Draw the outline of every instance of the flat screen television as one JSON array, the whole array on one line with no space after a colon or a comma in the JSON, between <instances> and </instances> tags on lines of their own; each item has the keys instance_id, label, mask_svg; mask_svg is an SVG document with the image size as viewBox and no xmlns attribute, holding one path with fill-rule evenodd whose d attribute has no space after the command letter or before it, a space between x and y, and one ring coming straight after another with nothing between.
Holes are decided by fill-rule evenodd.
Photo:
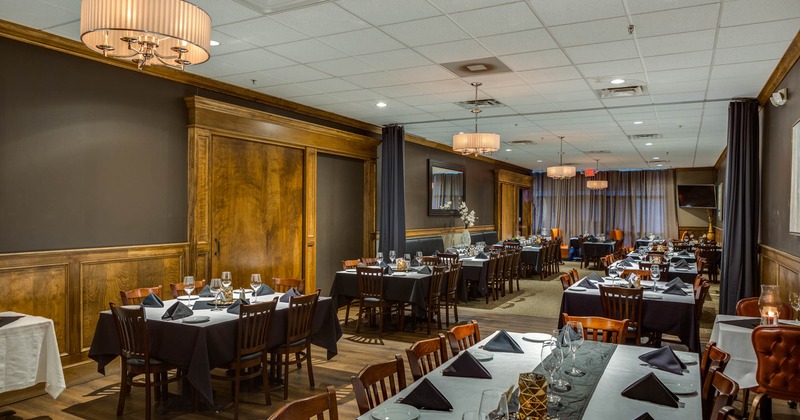
<instances>
[{"instance_id":1,"label":"flat screen television","mask_svg":"<svg viewBox=\"0 0 800 420\"><path fill-rule=\"evenodd\" d=\"M717 207L715 186L712 184L698 184L694 185L677 185L678 203L679 207L686 208L697 208L714 209Z\"/></svg>"}]
</instances>

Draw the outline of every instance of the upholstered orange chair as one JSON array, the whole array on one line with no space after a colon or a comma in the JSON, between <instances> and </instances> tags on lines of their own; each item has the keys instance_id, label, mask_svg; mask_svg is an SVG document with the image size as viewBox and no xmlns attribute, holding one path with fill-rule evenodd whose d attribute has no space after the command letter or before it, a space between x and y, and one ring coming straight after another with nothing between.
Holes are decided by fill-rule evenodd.
<instances>
[{"instance_id":1,"label":"upholstered orange chair","mask_svg":"<svg viewBox=\"0 0 800 420\"><path fill-rule=\"evenodd\" d=\"M775 326L758 326L753 330L751 338L757 361L757 366L755 378L758 385L750 411L750 420L754 419L759 405L763 397L793 401L800 401L800 366L797 362L800 357L800 326L788 325L779 325Z\"/></svg>"},{"instance_id":2,"label":"upholstered orange chair","mask_svg":"<svg viewBox=\"0 0 800 420\"><path fill-rule=\"evenodd\" d=\"M746 298L739 300L736 306L736 315L740 316L759 317L761 316L758 306L758 297L753 297L749 298ZM793 320L791 307L785 303L781 304L779 319Z\"/></svg>"}]
</instances>

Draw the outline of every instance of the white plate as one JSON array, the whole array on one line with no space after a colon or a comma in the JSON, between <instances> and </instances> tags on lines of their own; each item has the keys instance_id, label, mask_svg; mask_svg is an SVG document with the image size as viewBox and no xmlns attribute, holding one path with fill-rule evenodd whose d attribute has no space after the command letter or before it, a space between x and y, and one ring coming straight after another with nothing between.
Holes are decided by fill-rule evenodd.
<instances>
[{"instance_id":1,"label":"white plate","mask_svg":"<svg viewBox=\"0 0 800 420\"><path fill-rule=\"evenodd\" d=\"M696 357L689 355L687 355L679 354L678 357L683 363L688 365L691 364L695 364L698 362L697 361Z\"/></svg>"},{"instance_id":2,"label":"white plate","mask_svg":"<svg viewBox=\"0 0 800 420\"><path fill-rule=\"evenodd\" d=\"M177 300L195 300L201 298L197 295L185 296L185 295L183 296L178 296Z\"/></svg>"},{"instance_id":3,"label":"white plate","mask_svg":"<svg viewBox=\"0 0 800 420\"><path fill-rule=\"evenodd\" d=\"M588 290L584 287L576 286L571 286L569 289L569 290L574 291L585 291Z\"/></svg>"},{"instance_id":4,"label":"white plate","mask_svg":"<svg viewBox=\"0 0 800 420\"><path fill-rule=\"evenodd\" d=\"M697 385L693 383L685 382L669 382L663 381L664 385L672 392L677 395L689 395L697 393Z\"/></svg>"},{"instance_id":5,"label":"white plate","mask_svg":"<svg viewBox=\"0 0 800 420\"><path fill-rule=\"evenodd\" d=\"M182 319L182 323L195 324L200 323L207 322L210 320L210 316L191 316Z\"/></svg>"},{"instance_id":6,"label":"white plate","mask_svg":"<svg viewBox=\"0 0 800 420\"><path fill-rule=\"evenodd\" d=\"M553 338L550 334L542 333L527 333L522 336L523 340L534 342L543 342L552 340Z\"/></svg>"},{"instance_id":7,"label":"white plate","mask_svg":"<svg viewBox=\"0 0 800 420\"><path fill-rule=\"evenodd\" d=\"M481 361L489 361L493 359L493 354L490 352L478 349L470 349L466 351L468 351L474 356L476 360Z\"/></svg>"},{"instance_id":8,"label":"white plate","mask_svg":"<svg viewBox=\"0 0 800 420\"><path fill-rule=\"evenodd\" d=\"M354 269L346 269L343 271L350 272L356 272L357 270L353 268Z\"/></svg>"},{"instance_id":9,"label":"white plate","mask_svg":"<svg viewBox=\"0 0 800 420\"><path fill-rule=\"evenodd\" d=\"M662 294L654 292L645 292L644 291L643 296L645 299L655 299L653 300L663 299L663 298Z\"/></svg>"},{"instance_id":10,"label":"white plate","mask_svg":"<svg viewBox=\"0 0 800 420\"><path fill-rule=\"evenodd\" d=\"M376 420L415 420L419 419L420 414L418 409L409 405L397 403L388 403L378 407L371 413L371 417Z\"/></svg>"},{"instance_id":11,"label":"white plate","mask_svg":"<svg viewBox=\"0 0 800 420\"><path fill-rule=\"evenodd\" d=\"M393 272L393 274L391 275L398 276L405 276L408 274L405 272Z\"/></svg>"}]
</instances>

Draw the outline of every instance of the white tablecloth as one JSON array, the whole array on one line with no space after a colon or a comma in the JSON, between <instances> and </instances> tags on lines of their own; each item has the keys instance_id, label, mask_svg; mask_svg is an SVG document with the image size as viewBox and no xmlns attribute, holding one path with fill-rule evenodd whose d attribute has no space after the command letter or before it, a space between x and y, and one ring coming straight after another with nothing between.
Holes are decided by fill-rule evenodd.
<instances>
[{"instance_id":1,"label":"white tablecloth","mask_svg":"<svg viewBox=\"0 0 800 420\"><path fill-rule=\"evenodd\" d=\"M42 382L46 383L45 391L56 399L66 387L53 323L51 319L35 316L29 316L13 312L1 312L0 316L25 316L1 328L0 329L0 393L29 387Z\"/></svg>"},{"instance_id":2,"label":"white tablecloth","mask_svg":"<svg viewBox=\"0 0 800 420\"><path fill-rule=\"evenodd\" d=\"M654 350L651 348L619 345L610 360L586 409L583 419L633 419L648 411L655 419L670 418L701 419L700 377L698 364L688 365L690 373L679 376L667 372L640 366L638 355ZM425 376L450 401L454 408L453 412L446 412L422 410L420 420L439 419L460 420L464 412L478 410L482 391L493 388L506 390L513 384L517 384L519 373L532 371L540 362L541 344L522 340L520 333L510 333L523 350L524 354L493 352L493 359L482 363L492 375L492 379L479 379L443 376L440 372L456 359L452 359ZM685 407L678 409L626 398L620 395L621 391L640 378L652 372L664 381L685 382L696 384L699 393L688 396L680 396L680 400L685 403ZM411 392L416 387L415 383L382 404L389 404ZM368 413L358 418L360 420L370 420L372 416ZM484 345L494 334L479 342L476 346ZM677 352L692 357L697 357L695 353ZM571 366L569 362L565 362L565 367Z\"/></svg>"},{"instance_id":3,"label":"white tablecloth","mask_svg":"<svg viewBox=\"0 0 800 420\"><path fill-rule=\"evenodd\" d=\"M749 328L726 324L721 324L717 321L748 319L758 320L756 318L752 318L740 316L719 314L716 318L711 334L710 341L717 343L717 347L731 355L731 359L725 369L725 374L737 382L742 389L757 386L755 375L757 364L756 356L752 344L751 336L753 329Z\"/></svg>"}]
</instances>

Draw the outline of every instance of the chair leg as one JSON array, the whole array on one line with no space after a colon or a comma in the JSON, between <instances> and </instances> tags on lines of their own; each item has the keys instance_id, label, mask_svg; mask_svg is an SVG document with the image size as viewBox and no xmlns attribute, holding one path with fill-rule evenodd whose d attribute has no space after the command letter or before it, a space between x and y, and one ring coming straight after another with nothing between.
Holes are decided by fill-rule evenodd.
<instances>
[{"instance_id":1,"label":"chair leg","mask_svg":"<svg viewBox=\"0 0 800 420\"><path fill-rule=\"evenodd\" d=\"M288 399L289 377L289 368L290 362L289 358L290 354L286 352L285 357L285 361L283 362L284 372L283 383L284 381L284 400Z\"/></svg>"},{"instance_id":2,"label":"chair leg","mask_svg":"<svg viewBox=\"0 0 800 420\"><path fill-rule=\"evenodd\" d=\"M760 393L756 395L750 408L750 411L748 419L750 420L754 420L758 411L758 408L760 404L761 400L765 395L766 394ZM746 406L747 401L743 401L743 406Z\"/></svg>"},{"instance_id":3,"label":"chair leg","mask_svg":"<svg viewBox=\"0 0 800 420\"><path fill-rule=\"evenodd\" d=\"M262 364L261 368L262 370L262 374L263 390L265 398L265 402L267 406L271 406L271 401L269 381L269 375L267 366L271 363L267 358L266 353L262 358Z\"/></svg>"},{"instance_id":4,"label":"chair leg","mask_svg":"<svg viewBox=\"0 0 800 420\"><path fill-rule=\"evenodd\" d=\"M349 320L349 316L351 305L352 300L349 300L346 306L346 314L344 322L344 326L347 326L347 324Z\"/></svg>"},{"instance_id":5,"label":"chair leg","mask_svg":"<svg viewBox=\"0 0 800 420\"><path fill-rule=\"evenodd\" d=\"M235 376L233 383L233 390L234 412L234 420L238 420L239 408L239 400L241 383L240 378L240 374L241 370L237 365ZM268 382L264 387L268 388Z\"/></svg>"},{"instance_id":6,"label":"chair leg","mask_svg":"<svg viewBox=\"0 0 800 420\"><path fill-rule=\"evenodd\" d=\"M128 386L128 382L127 373L125 370L125 366L122 366L121 380L120 387L119 399L118 403L117 416L122 416L124 410L125 400L129 391Z\"/></svg>"},{"instance_id":7,"label":"chair leg","mask_svg":"<svg viewBox=\"0 0 800 420\"><path fill-rule=\"evenodd\" d=\"M315 388L315 382L314 378L313 371L311 356L311 351L310 344L308 344L306 348L306 357L307 367L309 379L310 388Z\"/></svg>"},{"instance_id":8,"label":"chair leg","mask_svg":"<svg viewBox=\"0 0 800 420\"><path fill-rule=\"evenodd\" d=\"M383 320L385 313L384 315L383 307L378 307L380 308L374 308L375 312L377 312L379 327L379 338L382 338L383 327L384 319Z\"/></svg>"},{"instance_id":9,"label":"chair leg","mask_svg":"<svg viewBox=\"0 0 800 420\"><path fill-rule=\"evenodd\" d=\"M363 312L363 308L364 309L361 303L359 303L359 306L356 324L356 333L359 333L360 331L361 320Z\"/></svg>"},{"instance_id":10,"label":"chair leg","mask_svg":"<svg viewBox=\"0 0 800 420\"><path fill-rule=\"evenodd\" d=\"M151 420L151 387L152 383L150 374L145 374L145 385L144 389L145 393L145 420Z\"/></svg>"},{"instance_id":11,"label":"chair leg","mask_svg":"<svg viewBox=\"0 0 800 420\"><path fill-rule=\"evenodd\" d=\"M436 313L437 320L437 324L438 330L441 330L442 329L441 310L441 305L439 301L437 301L436 306L437 315Z\"/></svg>"},{"instance_id":12,"label":"chair leg","mask_svg":"<svg viewBox=\"0 0 800 420\"><path fill-rule=\"evenodd\" d=\"M458 306L458 298L454 298L453 303L453 310L454 314L455 322L458 323L458 314L457 310Z\"/></svg>"},{"instance_id":13,"label":"chair leg","mask_svg":"<svg viewBox=\"0 0 800 420\"><path fill-rule=\"evenodd\" d=\"M298 353L295 354L295 357L297 361L297 367L299 371L302 367L302 361L300 355L302 354L298 352Z\"/></svg>"}]
</instances>

